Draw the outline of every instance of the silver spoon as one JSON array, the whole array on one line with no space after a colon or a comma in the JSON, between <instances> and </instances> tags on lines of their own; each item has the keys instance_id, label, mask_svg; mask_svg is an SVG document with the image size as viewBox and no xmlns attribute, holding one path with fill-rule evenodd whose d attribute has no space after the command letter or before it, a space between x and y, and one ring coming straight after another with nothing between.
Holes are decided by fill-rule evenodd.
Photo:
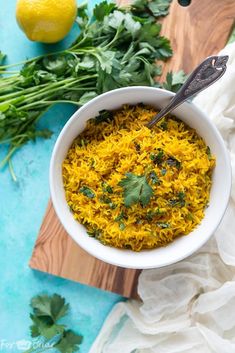
<instances>
[{"instance_id":1,"label":"silver spoon","mask_svg":"<svg viewBox=\"0 0 235 353\"><path fill-rule=\"evenodd\" d=\"M205 59L190 75L186 81L180 89L170 101L168 105L160 110L160 111L146 126L150 128L155 124L161 119L168 114L174 109L188 99L206 88L222 77L226 70L226 64L230 56L224 55L226 56L211 56Z\"/></svg>"}]
</instances>

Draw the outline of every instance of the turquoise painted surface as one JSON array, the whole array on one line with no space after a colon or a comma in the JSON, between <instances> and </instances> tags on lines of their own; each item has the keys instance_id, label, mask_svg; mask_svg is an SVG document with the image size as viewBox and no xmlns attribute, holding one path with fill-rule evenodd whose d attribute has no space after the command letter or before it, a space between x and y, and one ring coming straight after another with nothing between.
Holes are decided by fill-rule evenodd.
<instances>
[{"instance_id":1,"label":"turquoise painted surface","mask_svg":"<svg viewBox=\"0 0 235 353\"><path fill-rule=\"evenodd\" d=\"M30 270L28 264L36 238L49 197L48 174L50 155L57 136L65 123L75 109L71 106L58 105L46 114L40 123L44 127L53 130L53 137L49 140L38 140L34 143L29 143L14 156L13 160L14 170L19 180L15 184L11 179L7 168L0 172L0 352L17 352L21 351L16 347L16 341L24 339L29 340L30 336L28 328L30 324L29 313L29 304L31 297L41 292L52 293L56 292L65 297L71 305L71 313L66 321L71 327L85 336L80 352L87 353L106 316L114 304L123 298L116 295ZM19 29L15 20L15 0L0 0L0 48L3 52L8 54L8 63L14 63L26 58L41 54L46 51L63 47L71 43L77 32L74 27L69 36L57 46L48 46L30 42ZM4 150L0 147L0 160L4 156ZM91 7L94 2L90 1Z\"/></svg>"}]
</instances>

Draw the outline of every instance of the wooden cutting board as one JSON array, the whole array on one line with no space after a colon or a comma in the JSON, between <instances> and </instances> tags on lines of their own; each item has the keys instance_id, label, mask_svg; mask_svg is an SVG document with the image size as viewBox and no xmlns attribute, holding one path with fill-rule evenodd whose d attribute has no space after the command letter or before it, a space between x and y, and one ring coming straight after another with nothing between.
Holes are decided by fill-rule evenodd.
<instances>
[{"instance_id":1,"label":"wooden cutting board","mask_svg":"<svg viewBox=\"0 0 235 353\"><path fill-rule=\"evenodd\" d=\"M33 269L41 271L120 294L126 297L137 297L137 282L140 271L121 268L107 264L89 255L76 244L67 234L60 223L56 214L50 201L42 224L29 265ZM235 0L192 0L191 5L187 7L181 7L176 0L173 0L169 15L163 19L162 34L170 38L174 51L174 55L170 62L164 65L163 78L168 70L177 71L183 68L187 74L207 56L218 53L225 45L232 29L235 17ZM118 3L123 5L129 1L123 0Z\"/></svg>"}]
</instances>

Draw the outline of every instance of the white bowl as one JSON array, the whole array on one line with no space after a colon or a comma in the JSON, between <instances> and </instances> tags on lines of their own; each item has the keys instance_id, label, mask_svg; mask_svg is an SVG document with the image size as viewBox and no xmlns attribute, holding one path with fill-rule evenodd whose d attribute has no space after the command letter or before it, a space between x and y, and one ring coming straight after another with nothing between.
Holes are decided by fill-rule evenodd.
<instances>
[{"instance_id":1,"label":"white bowl","mask_svg":"<svg viewBox=\"0 0 235 353\"><path fill-rule=\"evenodd\" d=\"M58 138L53 151L50 167L50 187L52 200L56 213L67 232L75 241L81 247L92 255L108 263L123 267L144 269L161 267L174 263L183 259L197 251L212 235L218 226L225 212L229 198L231 186L231 171L230 160L222 138L220 134L212 122L192 103L185 103L177 108L173 113L177 117L196 130L210 147L212 152L216 157L216 165L213 175L213 181L211 190L209 207L205 210L205 216L201 223L196 229L186 236L178 238L165 247L137 252L105 246L97 240L87 235L85 227L77 222L70 211L66 201L62 178L62 163L73 140L85 129L87 119L96 117L100 111L104 109L111 110L119 108L124 104L136 104L141 102L155 107L160 108L166 105L173 93L161 89L146 87L128 87L111 91L103 94L93 99L74 113L62 130Z\"/></svg>"}]
</instances>

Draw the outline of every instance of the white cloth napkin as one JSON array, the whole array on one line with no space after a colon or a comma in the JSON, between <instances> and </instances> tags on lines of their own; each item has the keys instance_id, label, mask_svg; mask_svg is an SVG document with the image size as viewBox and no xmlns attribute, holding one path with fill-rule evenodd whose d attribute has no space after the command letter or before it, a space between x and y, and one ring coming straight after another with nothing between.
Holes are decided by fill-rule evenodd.
<instances>
[{"instance_id":1,"label":"white cloth napkin","mask_svg":"<svg viewBox=\"0 0 235 353\"><path fill-rule=\"evenodd\" d=\"M235 353L235 183L233 179L232 195L226 214L214 237L194 255L176 264L160 269L146 270L139 276L138 292L143 302L129 301L117 304L110 313L89 353ZM219 81L196 97L194 101L216 124L222 135L230 152L234 177L235 173L235 43L227 46L220 54L229 54L229 59L227 72Z\"/></svg>"}]
</instances>

